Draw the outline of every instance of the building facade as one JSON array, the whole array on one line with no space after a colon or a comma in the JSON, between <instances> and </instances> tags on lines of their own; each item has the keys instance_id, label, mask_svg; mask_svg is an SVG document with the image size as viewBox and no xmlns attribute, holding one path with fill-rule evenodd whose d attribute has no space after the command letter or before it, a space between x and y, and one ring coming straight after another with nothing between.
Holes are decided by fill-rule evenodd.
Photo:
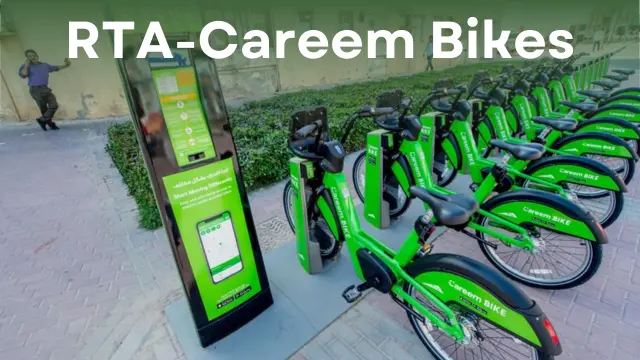
<instances>
[{"instance_id":1,"label":"building facade","mask_svg":"<svg viewBox=\"0 0 640 360\"><path fill-rule=\"evenodd\" d=\"M29 94L26 81L18 76L18 68L24 61L24 50L35 49L43 61L60 65L68 54L69 21L90 21L99 26L106 20L136 21L136 32L144 33L149 21L161 21L165 35L185 34L198 41L199 32L206 23L216 20L223 20L233 25L239 34L235 38L210 37L214 46L230 42L238 44L238 50L230 58L216 61L226 100L264 97L282 92L319 86L361 81L423 71L427 64L423 53L432 31L432 22L440 20L456 21L463 26L463 39L466 33L464 26L468 17L491 18L495 23L494 34L501 29L519 30L521 26L537 30L535 22L521 22L531 18L525 13L516 14L507 6L510 1L500 0L493 6L474 7L462 12L456 4L434 6L424 14L352 9L299 9L295 8L242 10L223 10L193 2L183 1L161 6L136 2L136 6L113 0L99 6L92 2L73 1L56 3L54 15L46 11L32 11L36 3L46 8L51 3L43 0L19 0L2 4L2 30L0 34L0 122L31 121L40 115ZM72 59L72 66L64 71L51 75L50 85L57 96L60 107L56 119L90 119L127 115L129 111L122 89L109 33L100 29L100 37L95 47L100 59L90 59L81 51L78 59ZM275 58L275 30L296 30L296 36L310 29L322 31L331 40L334 34L345 29L357 31L363 40L363 48L359 56L350 60L340 59L330 51L321 59L311 60L302 57L297 48L297 38L286 42L286 59ZM384 58L386 47L383 40L378 41L378 58L372 59L367 58L366 35L368 30L387 30L393 32L400 29L409 31L413 37L414 59L405 59L403 39L396 40L395 59ZM268 33L271 39L269 59L246 60L240 50L245 32L258 28ZM449 67L461 62L471 61L464 56L456 60L434 59L435 68ZM482 28L478 32L478 49L482 48Z\"/></svg>"}]
</instances>

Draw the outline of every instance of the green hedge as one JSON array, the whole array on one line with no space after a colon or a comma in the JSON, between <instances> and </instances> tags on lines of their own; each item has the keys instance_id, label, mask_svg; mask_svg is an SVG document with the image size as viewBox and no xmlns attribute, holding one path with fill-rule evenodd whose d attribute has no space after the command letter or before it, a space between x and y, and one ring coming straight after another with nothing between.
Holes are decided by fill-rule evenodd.
<instances>
[{"instance_id":1,"label":"green hedge","mask_svg":"<svg viewBox=\"0 0 640 360\"><path fill-rule=\"evenodd\" d=\"M308 90L287 94L282 94L266 100L249 102L238 108L229 109L229 115L238 152L238 156L246 187L249 191L278 182L288 175L288 161L291 156L286 144L289 117L298 109L320 105L326 106L328 110L331 137L338 140L343 122L354 110L363 105L374 104L376 96L383 91L400 88L415 99L413 105L415 111L430 90L433 83L442 77L451 77L455 84L468 83L476 72L482 69L494 74L499 72L505 63L499 62L489 62L452 68L439 72L427 72L414 75L356 84L340 86L323 90ZM161 226L161 221L136 137L133 123L111 125L108 131L108 142L106 148L138 206L140 226L144 229L155 229ZM361 121L356 124L350 138L344 146L349 153L362 148L366 133L376 128L371 121Z\"/></svg>"}]
</instances>

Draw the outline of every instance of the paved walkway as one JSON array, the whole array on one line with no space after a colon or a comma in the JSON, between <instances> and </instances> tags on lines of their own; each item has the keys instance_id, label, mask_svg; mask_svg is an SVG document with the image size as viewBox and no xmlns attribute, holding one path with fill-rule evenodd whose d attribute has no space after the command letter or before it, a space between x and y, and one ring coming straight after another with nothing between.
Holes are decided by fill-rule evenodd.
<instances>
[{"instance_id":1,"label":"paved walkway","mask_svg":"<svg viewBox=\"0 0 640 360\"><path fill-rule=\"evenodd\" d=\"M135 204L127 195L119 174L104 151L106 129L109 121L75 122L61 124L61 131L44 133L36 126L5 126L0 129L0 161L2 165L0 211L0 359L18 360L39 359L103 359L170 360L183 358L162 311L166 304L184 295L163 229L153 232L137 230ZM627 218L609 230L613 245L607 247L605 267L595 280L577 290L554 293L534 293L557 323L564 321L566 328L560 328L568 352L596 351L617 360L640 352L637 341L640 337L640 275L637 237L639 232L637 213L627 213ZM423 356L414 336L406 327L404 316L383 297L372 293L304 348L297 358L323 359L322 353L333 354L331 358L348 359L348 353L359 353L365 359L375 359L375 354L402 355L401 348L417 359ZM292 238L281 207L282 183L250 195L262 248L266 252ZM640 191L636 180L627 208L639 208ZM444 251L461 241L458 235L446 234L452 239L439 242L438 251ZM591 342L598 349L585 349L582 341L589 337L598 338ZM460 247L461 253L478 250ZM582 359L596 358L592 352ZM340 335L340 340L333 339L333 333Z\"/></svg>"}]
</instances>

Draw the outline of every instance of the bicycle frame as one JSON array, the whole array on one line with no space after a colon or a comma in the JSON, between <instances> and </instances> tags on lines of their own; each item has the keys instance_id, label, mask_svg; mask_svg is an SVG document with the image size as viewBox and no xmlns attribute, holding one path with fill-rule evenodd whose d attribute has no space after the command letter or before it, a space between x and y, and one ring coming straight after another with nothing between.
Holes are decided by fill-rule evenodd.
<instances>
[{"instance_id":1,"label":"bicycle frame","mask_svg":"<svg viewBox=\"0 0 640 360\"><path fill-rule=\"evenodd\" d=\"M456 138L464 147L467 157L463 157L463 172L470 174L474 183L481 183L478 192L485 185L483 180L482 169L494 166L496 163L480 156L477 145L473 139L473 133L470 124L470 118L465 121L454 121L451 128L452 132ZM562 186L525 174L521 171L527 167L530 162L519 160L509 156L506 168L508 174L517 177L527 180L553 190L562 196L568 199L572 199L567 193ZM499 127L498 134L498 138L502 140L519 140L510 136L507 132L508 126L505 113L501 107L492 105L486 113L491 122ZM496 186L495 180L491 190ZM517 189L520 188L514 185L513 188Z\"/></svg>"},{"instance_id":2,"label":"bicycle frame","mask_svg":"<svg viewBox=\"0 0 640 360\"><path fill-rule=\"evenodd\" d=\"M345 238L345 242L354 265L356 273L361 280L365 281L357 255L358 250L365 248L381 259L393 272L396 277L408 283L414 287L445 314L449 323L445 322L431 312L418 301L409 295L398 282L394 285L391 292L406 301L433 324L447 333L457 340L464 339L464 334L452 310L448 307L425 287L406 273L404 269L412 260L421 248L417 232L414 228L397 253L386 246L380 241L362 230L347 180L343 173L324 173L323 183L330 193L337 212L339 222Z\"/></svg>"},{"instance_id":3,"label":"bicycle frame","mask_svg":"<svg viewBox=\"0 0 640 360\"><path fill-rule=\"evenodd\" d=\"M405 157L409 159L410 170L416 182L428 189L450 195L456 193L444 188L438 186L434 182L429 169L430 164L425 161L419 160L432 158L432 148L429 148L429 152L425 154L424 148L428 147L423 136L422 143L408 141L404 140L399 150ZM509 230L520 235L522 239L517 239L492 230L473 222L469 223L468 227L490 235L509 245L513 245L530 250L534 247L533 242L524 228L480 208L477 213L487 218ZM495 180L491 174L483 183L483 188L476 191L473 195L474 199L480 204L484 202L491 194L496 184ZM398 179L404 191L408 194L408 189L410 185L406 172L398 166L392 168L393 173ZM433 125L433 118L427 114L420 118L424 128L430 129ZM431 135L430 143L433 144L434 137ZM429 207L424 203L425 209ZM421 183L419 179L424 179Z\"/></svg>"}]
</instances>

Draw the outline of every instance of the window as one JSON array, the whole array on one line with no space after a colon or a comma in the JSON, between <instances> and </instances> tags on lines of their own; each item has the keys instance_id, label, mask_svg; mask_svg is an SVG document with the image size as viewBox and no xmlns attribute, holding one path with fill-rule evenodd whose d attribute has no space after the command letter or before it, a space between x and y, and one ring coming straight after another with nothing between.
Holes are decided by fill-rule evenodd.
<instances>
[{"instance_id":1,"label":"window","mask_svg":"<svg viewBox=\"0 0 640 360\"><path fill-rule=\"evenodd\" d=\"M304 10L306 11L300 11L298 12L299 20L299 27L304 31L313 29L313 15L312 11L308 11Z\"/></svg>"},{"instance_id":2,"label":"window","mask_svg":"<svg viewBox=\"0 0 640 360\"><path fill-rule=\"evenodd\" d=\"M10 32L14 32L15 29L10 20L6 14L4 10L4 5L0 4L0 32L6 33Z\"/></svg>"},{"instance_id":3,"label":"window","mask_svg":"<svg viewBox=\"0 0 640 360\"><path fill-rule=\"evenodd\" d=\"M354 16L353 12L350 12L344 11L339 13L339 31L346 30L354 30Z\"/></svg>"}]
</instances>

